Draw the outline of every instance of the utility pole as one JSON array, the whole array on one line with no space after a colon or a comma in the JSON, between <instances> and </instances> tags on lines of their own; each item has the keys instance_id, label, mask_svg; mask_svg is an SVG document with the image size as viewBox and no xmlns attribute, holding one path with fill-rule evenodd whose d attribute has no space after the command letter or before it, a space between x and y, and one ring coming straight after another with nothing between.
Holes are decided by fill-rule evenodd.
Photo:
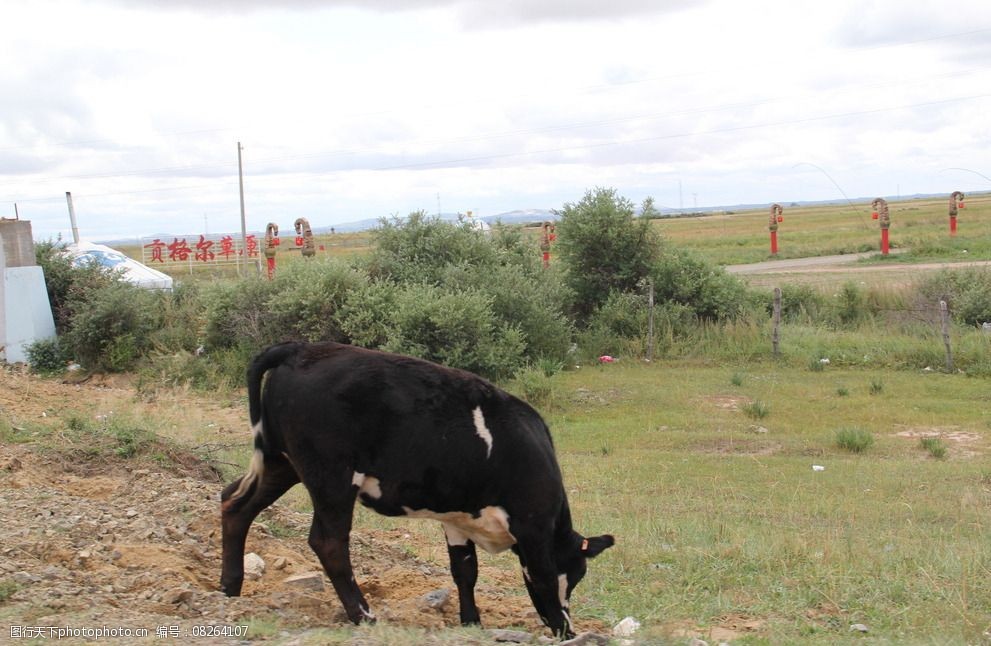
<instances>
[{"instance_id":1,"label":"utility pole","mask_svg":"<svg viewBox=\"0 0 991 646\"><path fill-rule=\"evenodd\" d=\"M72 193L67 191L66 196L68 207L73 238L74 243L79 244L79 235L71 194Z\"/></svg>"},{"instance_id":2,"label":"utility pole","mask_svg":"<svg viewBox=\"0 0 991 646\"><path fill-rule=\"evenodd\" d=\"M19 214L17 204L15 201L14 206L15 216L15 220L19 220Z\"/></svg>"},{"instance_id":3,"label":"utility pole","mask_svg":"<svg viewBox=\"0 0 991 646\"><path fill-rule=\"evenodd\" d=\"M238 169L239 181L240 203L242 246L241 254L243 257L245 272L247 272L247 241L245 211L242 160L241 152L243 149L241 142L238 142Z\"/></svg>"}]
</instances>

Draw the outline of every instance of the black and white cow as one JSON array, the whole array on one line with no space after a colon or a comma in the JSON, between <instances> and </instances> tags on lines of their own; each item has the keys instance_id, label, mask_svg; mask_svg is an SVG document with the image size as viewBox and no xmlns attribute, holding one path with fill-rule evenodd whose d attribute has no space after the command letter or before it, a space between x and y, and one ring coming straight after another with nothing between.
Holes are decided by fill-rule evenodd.
<instances>
[{"instance_id":1,"label":"black and white cow","mask_svg":"<svg viewBox=\"0 0 991 646\"><path fill-rule=\"evenodd\" d=\"M611 535L585 538L573 529L570 511L548 428L535 409L474 374L407 357L333 343L285 343L269 348L256 357L248 370L249 409L255 448L248 472L222 492L223 567L220 588L230 596L240 595L243 579L243 558L246 535L255 516L301 480L311 496L314 512L309 542L329 576L351 622L375 619L353 576L348 546L355 498L381 514L435 519L442 522L460 602L460 622L473 625L481 620L473 597L477 573L476 545L494 554L511 548L519 557L527 590L541 619L557 636L573 636L569 611L569 596L586 573L586 561L615 543Z\"/></svg>"}]
</instances>

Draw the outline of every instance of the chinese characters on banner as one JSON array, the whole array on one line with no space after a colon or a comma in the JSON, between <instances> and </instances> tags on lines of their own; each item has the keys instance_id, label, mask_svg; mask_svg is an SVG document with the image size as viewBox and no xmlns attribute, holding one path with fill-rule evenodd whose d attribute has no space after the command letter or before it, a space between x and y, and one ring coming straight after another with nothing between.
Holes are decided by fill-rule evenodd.
<instances>
[{"instance_id":1,"label":"chinese characters on banner","mask_svg":"<svg viewBox=\"0 0 991 646\"><path fill-rule=\"evenodd\" d=\"M245 256L250 259L260 258L261 246L259 239L255 234L247 234L246 239L246 254L240 235L222 234L211 236L201 234L197 237L175 237L171 240L155 238L142 244L143 262L150 266L178 263L194 263L213 264L227 262L235 262ZM305 245L302 236L297 236L294 241L296 247L301 248Z\"/></svg>"}]
</instances>

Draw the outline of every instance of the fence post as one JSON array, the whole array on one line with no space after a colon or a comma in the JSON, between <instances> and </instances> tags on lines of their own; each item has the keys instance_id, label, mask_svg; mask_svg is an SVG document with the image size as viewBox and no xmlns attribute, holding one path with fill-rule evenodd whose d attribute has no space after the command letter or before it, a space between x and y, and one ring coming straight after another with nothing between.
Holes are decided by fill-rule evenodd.
<instances>
[{"instance_id":1,"label":"fence post","mask_svg":"<svg viewBox=\"0 0 991 646\"><path fill-rule=\"evenodd\" d=\"M647 355L647 361L652 362L654 347L654 319L655 299L653 279L648 282L648 332Z\"/></svg>"},{"instance_id":2,"label":"fence post","mask_svg":"<svg viewBox=\"0 0 991 646\"><path fill-rule=\"evenodd\" d=\"M951 348L950 337L949 314L947 304L945 300L940 300L939 306L943 341L946 349L946 365L947 371L952 372L954 368Z\"/></svg>"},{"instance_id":3,"label":"fence post","mask_svg":"<svg viewBox=\"0 0 991 646\"><path fill-rule=\"evenodd\" d=\"M772 341L773 353L776 358L780 352L779 347L780 336L779 329L781 317L781 288L775 287L773 291L773 322Z\"/></svg>"}]
</instances>

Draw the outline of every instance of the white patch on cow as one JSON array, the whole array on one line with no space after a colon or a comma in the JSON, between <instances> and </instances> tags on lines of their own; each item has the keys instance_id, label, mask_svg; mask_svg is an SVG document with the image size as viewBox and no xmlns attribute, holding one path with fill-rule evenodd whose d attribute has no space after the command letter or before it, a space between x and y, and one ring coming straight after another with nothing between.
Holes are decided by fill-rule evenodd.
<instances>
[{"instance_id":1,"label":"white patch on cow","mask_svg":"<svg viewBox=\"0 0 991 646\"><path fill-rule=\"evenodd\" d=\"M562 608L563 617L568 627L569 632L574 632L574 630L571 618L567 608Z\"/></svg>"},{"instance_id":2,"label":"white patch on cow","mask_svg":"<svg viewBox=\"0 0 991 646\"><path fill-rule=\"evenodd\" d=\"M413 518L427 518L437 520L444 523L446 533L448 526L490 553L496 554L504 551L516 543L516 538L509 532L509 517L504 508L496 506L489 506L480 510L477 518L466 512L434 512L430 510L414 510L404 506L403 509L406 515Z\"/></svg>"},{"instance_id":3,"label":"white patch on cow","mask_svg":"<svg viewBox=\"0 0 991 646\"><path fill-rule=\"evenodd\" d=\"M360 489L365 479L365 474L355 471L352 478L352 484Z\"/></svg>"},{"instance_id":4,"label":"white patch on cow","mask_svg":"<svg viewBox=\"0 0 991 646\"><path fill-rule=\"evenodd\" d=\"M491 432L486 425L480 405L473 410L473 419L477 435L487 444L487 456L490 458L493 444L493 438Z\"/></svg>"},{"instance_id":5,"label":"white patch on cow","mask_svg":"<svg viewBox=\"0 0 991 646\"><path fill-rule=\"evenodd\" d=\"M373 476L363 476L363 481L359 487L359 493L363 493L368 497L374 499L380 499L382 496L382 492L380 486L380 480Z\"/></svg>"},{"instance_id":6,"label":"white patch on cow","mask_svg":"<svg viewBox=\"0 0 991 646\"><path fill-rule=\"evenodd\" d=\"M524 576L527 581L532 583L532 578L531 578L527 568L525 566L522 568Z\"/></svg>"},{"instance_id":7,"label":"white patch on cow","mask_svg":"<svg viewBox=\"0 0 991 646\"><path fill-rule=\"evenodd\" d=\"M464 533L460 531L456 525L446 522L442 522L447 544L450 546L466 546L469 539Z\"/></svg>"},{"instance_id":8,"label":"white patch on cow","mask_svg":"<svg viewBox=\"0 0 991 646\"><path fill-rule=\"evenodd\" d=\"M569 606L567 595L567 587L568 583L566 574L560 574L558 578L558 591L561 607L567 609Z\"/></svg>"}]
</instances>

